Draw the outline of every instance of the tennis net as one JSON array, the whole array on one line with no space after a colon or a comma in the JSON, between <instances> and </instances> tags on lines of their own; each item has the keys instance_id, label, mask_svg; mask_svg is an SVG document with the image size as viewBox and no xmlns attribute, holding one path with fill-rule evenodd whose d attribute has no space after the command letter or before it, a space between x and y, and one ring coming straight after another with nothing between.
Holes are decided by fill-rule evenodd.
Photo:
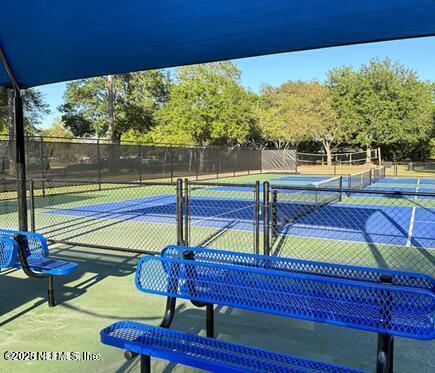
<instances>
[{"instance_id":1,"label":"tennis net","mask_svg":"<svg viewBox=\"0 0 435 373\"><path fill-rule=\"evenodd\" d=\"M348 175L348 189L363 189L368 187L374 183L377 182L385 177L385 166L380 166L375 168L366 170L362 172L351 174Z\"/></svg>"},{"instance_id":2,"label":"tennis net","mask_svg":"<svg viewBox=\"0 0 435 373\"><path fill-rule=\"evenodd\" d=\"M271 208L271 245L275 242L279 235L288 224L300 218L308 215L332 203L341 201L342 176L339 176L315 183L306 190L295 189L290 186L271 186L272 193Z\"/></svg>"},{"instance_id":3,"label":"tennis net","mask_svg":"<svg viewBox=\"0 0 435 373\"><path fill-rule=\"evenodd\" d=\"M385 178L385 166L378 166L380 167L373 168L372 171L372 182L374 183L379 181L384 178Z\"/></svg>"}]
</instances>

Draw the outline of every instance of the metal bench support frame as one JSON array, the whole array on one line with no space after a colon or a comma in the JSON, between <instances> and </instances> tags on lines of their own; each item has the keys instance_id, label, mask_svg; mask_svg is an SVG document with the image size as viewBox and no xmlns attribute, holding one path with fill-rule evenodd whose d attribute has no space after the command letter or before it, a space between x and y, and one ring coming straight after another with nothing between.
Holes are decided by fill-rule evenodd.
<instances>
[{"instance_id":1,"label":"metal bench support frame","mask_svg":"<svg viewBox=\"0 0 435 373\"><path fill-rule=\"evenodd\" d=\"M214 338L214 305L212 304L199 302L191 300L191 303L195 306L201 308L206 307L206 336L209 338ZM166 328L170 328L174 317L175 316L176 298L171 297L167 297L166 307L163 319L161 323L160 322L160 327ZM140 354L140 373L151 373L151 359L149 355L144 355ZM194 260L194 255L193 251L187 250L183 253L183 259L188 260ZM131 360L139 354L129 351L125 351L124 356L127 360Z\"/></svg>"},{"instance_id":2,"label":"metal bench support frame","mask_svg":"<svg viewBox=\"0 0 435 373\"><path fill-rule=\"evenodd\" d=\"M49 307L53 307L57 304L55 303L54 288L54 280L53 276L39 273L32 271L28 263L26 252L28 249L28 243L27 238L23 235L18 234L14 236L14 240L17 242L18 248L18 253L21 264L24 272L28 277L36 279L48 279L48 303Z\"/></svg>"}]
</instances>

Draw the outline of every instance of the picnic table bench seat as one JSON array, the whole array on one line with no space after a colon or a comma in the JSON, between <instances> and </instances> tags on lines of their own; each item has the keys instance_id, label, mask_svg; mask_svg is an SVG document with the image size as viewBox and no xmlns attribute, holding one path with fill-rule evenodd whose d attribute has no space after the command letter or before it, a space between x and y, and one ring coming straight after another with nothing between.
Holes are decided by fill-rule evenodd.
<instances>
[{"instance_id":1,"label":"picnic table bench seat","mask_svg":"<svg viewBox=\"0 0 435 373\"><path fill-rule=\"evenodd\" d=\"M370 331L378 334L378 345L376 359L377 372L393 372L393 348L394 336L425 340L435 339L435 295L430 277L398 272L382 276L375 270L353 268L356 280L340 265L337 270L321 263L310 264L284 260L277 258L258 256L253 257L249 254L231 253L205 249L176 246L165 248L160 257L143 257L138 264L135 281L139 291L168 297L164 319L159 327L125 321L116 323L101 331L101 342L126 350L129 357L141 354L141 372L150 372L150 356L161 357L173 361L213 371L249 371L248 367L240 368L233 359L233 352L238 350L238 358L247 359L246 364L257 364L259 350L249 347L214 340L214 305L226 306ZM175 312L175 302L178 298L190 301L197 307L206 307L206 327L207 337L200 337L185 333L168 331ZM268 369L260 368L252 371L319 371L307 368L309 364L318 364L331 372L347 368L318 363L265 351L276 364ZM415 287L407 286L409 280L416 278ZM295 369L294 362L303 364ZM265 364L269 360L260 358ZM218 355L225 350L224 356Z\"/></svg>"},{"instance_id":2,"label":"picnic table bench seat","mask_svg":"<svg viewBox=\"0 0 435 373\"><path fill-rule=\"evenodd\" d=\"M10 259L6 266L4 263L2 266L2 255L0 251L0 265L4 268L16 268L21 269L30 277L40 279L48 279L48 303L50 307L55 306L54 291L54 280L53 276L67 275L73 273L77 268L77 263L53 259L48 257L49 252L47 243L43 235L37 233L0 229L0 239L4 242L8 242L7 246L10 253Z\"/></svg>"},{"instance_id":3,"label":"picnic table bench seat","mask_svg":"<svg viewBox=\"0 0 435 373\"><path fill-rule=\"evenodd\" d=\"M210 371L223 372L331 372L343 373L359 371L337 365L324 363L260 349L200 336L193 334L170 330L163 328L130 321L119 321L101 331L101 341L105 344L131 351L143 356L151 356Z\"/></svg>"}]
</instances>

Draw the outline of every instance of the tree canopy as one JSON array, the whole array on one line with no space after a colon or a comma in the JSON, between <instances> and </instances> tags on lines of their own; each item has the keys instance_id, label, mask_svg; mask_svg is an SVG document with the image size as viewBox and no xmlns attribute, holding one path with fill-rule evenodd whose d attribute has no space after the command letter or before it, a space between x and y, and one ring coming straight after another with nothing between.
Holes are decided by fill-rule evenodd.
<instances>
[{"instance_id":1,"label":"tree canopy","mask_svg":"<svg viewBox=\"0 0 435 373\"><path fill-rule=\"evenodd\" d=\"M433 85L419 80L416 72L388 59L380 60L375 59L357 70L347 67L336 68L330 72L327 83L331 94L333 103L340 120L340 126L349 128L352 132L352 143L364 148L369 152L371 148L381 146L395 154L404 153L404 149L414 147L423 142L427 142L433 128Z\"/></svg>"},{"instance_id":2,"label":"tree canopy","mask_svg":"<svg viewBox=\"0 0 435 373\"><path fill-rule=\"evenodd\" d=\"M151 71L84 79L67 83L67 88L64 97L64 104L58 108L63 113L62 118L66 128L70 130L75 136L82 137L97 135L102 136L107 136L114 142L119 142L123 134L130 130L146 131L154 125L154 113L167 99L169 80L168 74L162 71Z\"/></svg>"},{"instance_id":3,"label":"tree canopy","mask_svg":"<svg viewBox=\"0 0 435 373\"><path fill-rule=\"evenodd\" d=\"M241 85L241 72L233 62L221 62L181 67L174 70L159 70L86 79L68 83L61 108L62 119L45 132L83 137L105 137L116 143L122 140L196 145L200 146L217 145L235 146L251 144L281 148L293 147L306 148L327 154L328 163L332 162L332 154L339 146L366 149L369 156L371 148L381 147L384 155L393 160L418 155L423 156L434 147L435 127L435 83L420 80L416 72L388 59L374 59L357 69L347 66L338 67L330 71L325 82L313 81L289 81L275 87L265 85L257 95ZM34 128L48 108L37 90L27 90L25 99L27 128ZM4 89L0 94L0 131L6 129L11 113L7 93Z\"/></svg>"},{"instance_id":4,"label":"tree canopy","mask_svg":"<svg viewBox=\"0 0 435 373\"><path fill-rule=\"evenodd\" d=\"M334 148L347 138L348 134L344 127L339 125L336 113L333 107L328 88L317 81L306 82L302 81L289 81L276 88L268 86L263 88L258 112L259 124L262 134L266 140L274 143L277 148L295 146L304 141L314 140L321 144L328 157L328 163L332 162L331 154Z\"/></svg>"},{"instance_id":5,"label":"tree canopy","mask_svg":"<svg viewBox=\"0 0 435 373\"><path fill-rule=\"evenodd\" d=\"M181 67L176 70L175 82L171 87L167 104L162 106L157 115L160 125L155 128L151 134L154 141L195 144L206 146L212 144L218 144L233 145L246 142L249 138L255 125L252 107L256 97L244 89L240 83L240 72L234 63L228 62L220 62L207 64Z\"/></svg>"},{"instance_id":6,"label":"tree canopy","mask_svg":"<svg viewBox=\"0 0 435 373\"><path fill-rule=\"evenodd\" d=\"M49 106L41 92L36 89L28 89L22 92L24 115L24 122L27 134L32 134L37 131L41 123L42 118L50 113ZM2 87L0 87L0 133L7 133L12 137L14 136L13 107L13 91Z\"/></svg>"}]
</instances>

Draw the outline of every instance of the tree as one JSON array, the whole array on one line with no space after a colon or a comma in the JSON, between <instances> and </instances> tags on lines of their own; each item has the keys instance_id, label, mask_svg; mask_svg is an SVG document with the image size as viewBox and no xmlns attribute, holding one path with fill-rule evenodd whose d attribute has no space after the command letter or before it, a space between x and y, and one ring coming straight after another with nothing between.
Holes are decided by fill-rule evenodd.
<instances>
[{"instance_id":1,"label":"tree","mask_svg":"<svg viewBox=\"0 0 435 373\"><path fill-rule=\"evenodd\" d=\"M193 144L202 146L215 145L227 145L231 146L248 141L254 126L253 104L256 96L245 90L240 83L240 72L234 63L228 62L213 63L181 67L176 70L176 83L170 88L168 101L159 111L157 116L159 124L151 133L153 140L157 142Z\"/></svg>"},{"instance_id":2,"label":"tree","mask_svg":"<svg viewBox=\"0 0 435 373\"><path fill-rule=\"evenodd\" d=\"M106 135L114 143L119 143L123 134L131 129L140 133L146 133L154 124L154 112L167 100L167 93L170 82L168 74L160 70L150 71L84 79L68 83L64 98L65 103L58 108L63 113L62 120L66 126L75 136L88 137L96 134L100 136Z\"/></svg>"},{"instance_id":3,"label":"tree","mask_svg":"<svg viewBox=\"0 0 435 373\"><path fill-rule=\"evenodd\" d=\"M62 120L56 120L50 127L45 129L42 131L42 135L45 136L50 137L69 138L73 137L73 135L71 131L65 128L65 126Z\"/></svg>"},{"instance_id":4,"label":"tree","mask_svg":"<svg viewBox=\"0 0 435 373\"><path fill-rule=\"evenodd\" d=\"M45 100L43 94L39 91L35 89L28 89L22 92L24 116L24 123L27 134L32 134L36 132L43 116L50 113L49 106ZM2 87L0 87L0 132L7 132L10 138L12 139L15 133L14 120L14 97L13 90Z\"/></svg>"},{"instance_id":5,"label":"tree","mask_svg":"<svg viewBox=\"0 0 435 373\"><path fill-rule=\"evenodd\" d=\"M328 164L332 164L332 152L335 147L348 136L346 130L338 125L336 113L332 105L328 88L316 81L307 82L299 81L289 81L276 88L268 86L263 88L261 96L261 103L258 111L260 128L266 140L274 143L277 148L286 148L290 146L296 146L301 142L311 140L317 141L321 143L327 155Z\"/></svg>"},{"instance_id":6,"label":"tree","mask_svg":"<svg viewBox=\"0 0 435 373\"><path fill-rule=\"evenodd\" d=\"M379 146L394 148L396 153L402 149L415 146L428 138L433 124L432 113L432 90L430 84L420 81L415 71L406 68L400 64L387 59L382 60L374 59L356 71L349 67L343 67L331 70L328 77L328 84L334 106L338 114L341 125L350 128L354 135L354 143L366 149L367 153L367 162L370 162L372 148Z\"/></svg>"}]
</instances>

